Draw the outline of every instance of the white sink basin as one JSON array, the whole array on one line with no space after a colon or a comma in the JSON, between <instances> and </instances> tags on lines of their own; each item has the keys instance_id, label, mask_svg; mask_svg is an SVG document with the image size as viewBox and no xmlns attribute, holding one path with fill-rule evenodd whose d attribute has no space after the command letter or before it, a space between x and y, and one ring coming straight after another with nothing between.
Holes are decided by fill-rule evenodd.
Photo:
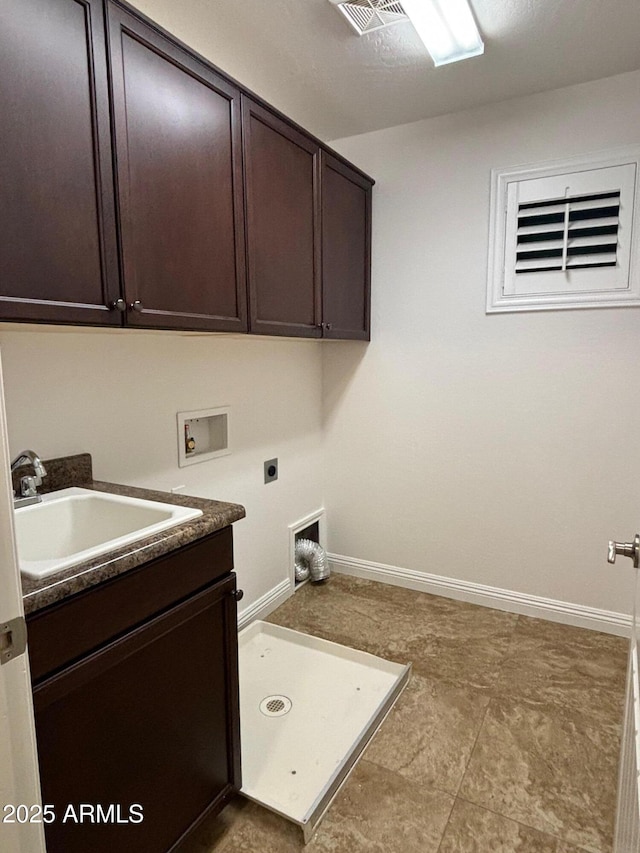
<instances>
[{"instance_id":1,"label":"white sink basin","mask_svg":"<svg viewBox=\"0 0 640 853\"><path fill-rule=\"evenodd\" d=\"M79 488L70 488L43 496L43 502L15 510L15 524L20 571L26 576L38 579L93 558L202 515L201 510Z\"/></svg>"}]
</instances>

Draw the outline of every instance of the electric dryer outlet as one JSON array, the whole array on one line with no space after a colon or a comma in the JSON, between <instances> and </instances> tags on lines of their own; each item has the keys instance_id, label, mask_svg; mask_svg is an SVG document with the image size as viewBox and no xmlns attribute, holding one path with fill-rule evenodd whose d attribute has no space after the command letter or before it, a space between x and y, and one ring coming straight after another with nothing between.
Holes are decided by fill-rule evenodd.
<instances>
[{"instance_id":1,"label":"electric dryer outlet","mask_svg":"<svg viewBox=\"0 0 640 853\"><path fill-rule=\"evenodd\" d=\"M272 482L278 479L278 458L272 459L264 462L264 480L265 484Z\"/></svg>"}]
</instances>

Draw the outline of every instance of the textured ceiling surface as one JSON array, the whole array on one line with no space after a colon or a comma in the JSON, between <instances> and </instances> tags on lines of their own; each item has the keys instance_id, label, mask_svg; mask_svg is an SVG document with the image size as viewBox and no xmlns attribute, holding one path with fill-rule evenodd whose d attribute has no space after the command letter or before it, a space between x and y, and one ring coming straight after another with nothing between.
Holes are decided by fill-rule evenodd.
<instances>
[{"instance_id":1,"label":"textured ceiling surface","mask_svg":"<svg viewBox=\"0 0 640 853\"><path fill-rule=\"evenodd\" d=\"M640 0L471 0L485 44L485 55L435 69L410 23L403 23L359 37L329 0L179 0L133 0L137 7L261 96L326 141L519 96L575 84L640 68Z\"/></svg>"}]
</instances>

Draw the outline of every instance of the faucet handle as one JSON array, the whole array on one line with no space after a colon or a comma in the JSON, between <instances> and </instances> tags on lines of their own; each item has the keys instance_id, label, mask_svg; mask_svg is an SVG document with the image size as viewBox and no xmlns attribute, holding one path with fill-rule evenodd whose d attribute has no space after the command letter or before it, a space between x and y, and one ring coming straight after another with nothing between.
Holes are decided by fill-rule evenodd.
<instances>
[{"instance_id":1,"label":"faucet handle","mask_svg":"<svg viewBox=\"0 0 640 853\"><path fill-rule=\"evenodd\" d=\"M20 497L33 497L37 496L37 486L41 484L41 478L33 476L25 476L20 479Z\"/></svg>"}]
</instances>

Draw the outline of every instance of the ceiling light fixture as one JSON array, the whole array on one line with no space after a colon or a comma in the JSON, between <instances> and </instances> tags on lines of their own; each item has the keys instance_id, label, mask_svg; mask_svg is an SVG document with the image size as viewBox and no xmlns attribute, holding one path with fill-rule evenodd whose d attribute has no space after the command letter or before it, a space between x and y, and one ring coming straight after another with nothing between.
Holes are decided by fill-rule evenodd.
<instances>
[{"instance_id":1,"label":"ceiling light fixture","mask_svg":"<svg viewBox=\"0 0 640 853\"><path fill-rule=\"evenodd\" d=\"M402 6L433 59L435 67L483 54L484 45L467 0L401 0Z\"/></svg>"}]
</instances>

